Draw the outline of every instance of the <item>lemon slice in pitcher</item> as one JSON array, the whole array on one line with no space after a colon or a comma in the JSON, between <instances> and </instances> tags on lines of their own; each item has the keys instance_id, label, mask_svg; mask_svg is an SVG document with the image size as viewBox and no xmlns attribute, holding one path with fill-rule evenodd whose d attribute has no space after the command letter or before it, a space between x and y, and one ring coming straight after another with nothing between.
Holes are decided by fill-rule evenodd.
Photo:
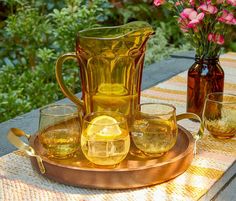
<instances>
[{"instance_id":1,"label":"lemon slice in pitcher","mask_svg":"<svg viewBox=\"0 0 236 201\"><path fill-rule=\"evenodd\" d=\"M121 129L117 123L119 123L113 117L105 115L101 115L103 116L99 116L93 119L87 129L87 135L90 137L94 137L97 139L113 139L121 134L123 134L122 133Z\"/></svg>"},{"instance_id":2,"label":"lemon slice in pitcher","mask_svg":"<svg viewBox=\"0 0 236 201\"><path fill-rule=\"evenodd\" d=\"M103 83L99 85L98 92L105 95L119 95L119 96L128 94L128 93L127 89L122 85L124 84L114 83Z\"/></svg>"}]
</instances>

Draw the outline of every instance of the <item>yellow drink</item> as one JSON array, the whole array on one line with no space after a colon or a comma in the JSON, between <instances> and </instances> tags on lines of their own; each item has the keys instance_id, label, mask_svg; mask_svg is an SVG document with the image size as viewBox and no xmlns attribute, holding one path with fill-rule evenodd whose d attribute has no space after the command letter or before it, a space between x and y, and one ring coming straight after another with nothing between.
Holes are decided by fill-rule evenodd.
<instances>
[{"instance_id":1,"label":"yellow drink","mask_svg":"<svg viewBox=\"0 0 236 201\"><path fill-rule=\"evenodd\" d=\"M125 115L127 115L126 116L128 120L128 124L131 125L134 114L136 108L135 108L138 104L138 96L137 94L133 95L129 95L127 89L121 84L101 84L98 89L97 93L93 95L90 95L85 92L85 105L92 105L92 107L87 109L92 110L86 112L89 113L93 111L114 111L119 112Z\"/></svg>"},{"instance_id":2,"label":"yellow drink","mask_svg":"<svg viewBox=\"0 0 236 201\"><path fill-rule=\"evenodd\" d=\"M69 156L75 152L78 149L79 145L79 133L75 131L67 129L56 129L54 130L50 130L43 132L39 134L39 138L40 142L42 145L47 151L47 155L54 157L63 158L65 158Z\"/></svg>"},{"instance_id":3,"label":"yellow drink","mask_svg":"<svg viewBox=\"0 0 236 201\"><path fill-rule=\"evenodd\" d=\"M134 123L134 132L132 132L132 137L133 141L137 148L147 154L155 154L164 153L171 149L174 145L176 143L177 135L177 129L176 124L175 122L171 120L153 119L139 119L141 120L136 120Z\"/></svg>"},{"instance_id":4,"label":"yellow drink","mask_svg":"<svg viewBox=\"0 0 236 201\"><path fill-rule=\"evenodd\" d=\"M226 118L228 121L227 123L227 121L223 119L209 120L205 120L204 123L205 127L209 132L211 134L215 137L220 139L221 138L225 139L233 137L235 134L236 136L236 117L235 115L235 120L234 122L229 120L230 116L231 115L228 115L228 119ZM230 113L231 112L227 113L230 114Z\"/></svg>"},{"instance_id":5,"label":"yellow drink","mask_svg":"<svg viewBox=\"0 0 236 201\"><path fill-rule=\"evenodd\" d=\"M86 158L93 163L99 165L107 165L105 166L115 165L121 162L125 158L129 151L130 145L130 139L128 130L127 123L123 116L120 117L116 116L121 114L112 112L114 113L109 112L108 115L101 114L97 111L96 115L92 114L86 118L91 120L89 122L85 120L83 125L83 129L81 137L81 148ZM111 114L115 114L114 116L110 116ZM117 121L118 118L120 119ZM92 117L92 119L89 118ZM121 122L118 121L121 120Z\"/></svg>"},{"instance_id":6,"label":"yellow drink","mask_svg":"<svg viewBox=\"0 0 236 201\"><path fill-rule=\"evenodd\" d=\"M129 134L126 130L122 130L122 133L118 136L112 139L108 139L96 137L92 138L87 135L86 131L82 133L81 140L81 148L83 152L87 159L95 164L100 165L114 165L120 163L126 156L129 151L130 143L130 139Z\"/></svg>"}]
</instances>

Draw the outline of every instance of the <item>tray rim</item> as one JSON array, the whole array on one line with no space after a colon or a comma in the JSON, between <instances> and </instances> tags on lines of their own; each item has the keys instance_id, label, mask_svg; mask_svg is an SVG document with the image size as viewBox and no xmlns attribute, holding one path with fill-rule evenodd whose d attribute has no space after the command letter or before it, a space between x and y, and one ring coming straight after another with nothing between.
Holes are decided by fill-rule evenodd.
<instances>
[{"instance_id":1,"label":"tray rim","mask_svg":"<svg viewBox=\"0 0 236 201\"><path fill-rule=\"evenodd\" d=\"M57 167L69 169L74 170L92 172L125 172L143 170L153 168L161 167L161 166L173 163L178 160L185 157L186 156L191 152L193 152L194 144L194 138L192 134L186 129L182 126L178 124L178 129L182 130L188 139L189 142L187 147L185 151L170 160L161 162L149 165L147 165L131 168L101 168L103 167L97 168L87 168L75 166L67 165L58 163L54 161L53 161L46 157L42 155L38 155L42 158L43 162L45 162L51 165L57 166ZM29 142L30 146L32 146L32 143L33 145L38 133L36 132L35 134L30 137ZM155 158L153 159L147 159L150 160L155 160ZM37 150L36 153L38 154ZM179 136L179 131L178 134Z\"/></svg>"}]
</instances>

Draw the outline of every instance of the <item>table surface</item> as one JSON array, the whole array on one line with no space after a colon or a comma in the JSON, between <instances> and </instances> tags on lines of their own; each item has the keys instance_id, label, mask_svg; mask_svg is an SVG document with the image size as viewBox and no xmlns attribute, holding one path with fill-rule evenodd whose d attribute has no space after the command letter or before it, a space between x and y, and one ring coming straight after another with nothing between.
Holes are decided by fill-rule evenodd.
<instances>
[{"instance_id":1,"label":"table surface","mask_svg":"<svg viewBox=\"0 0 236 201\"><path fill-rule=\"evenodd\" d=\"M167 59L149 66L144 69L142 85L142 89L146 89L170 78L175 75L188 69L193 62L193 52L185 52L185 53L173 55L171 58ZM12 152L17 149L11 145L10 145L6 138L7 131L12 127L17 127L29 133L34 133L37 131L39 114L37 109L32 111L0 124L0 157ZM231 200L236 200L236 161L232 165L228 170L211 188L200 200L222 200L226 201ZM236 53L231 53L230 58L234 57L235 59L234 61L236 65ZM64 102L62 103L70 102L68 99L64 99L58 102ZM222 56L227 59L227 54ZM236 94L236 87L234 91ZM77 95L80 96L80 94ZM1 194L0 197L1 200Z\"/></svg>"}]
</instances>

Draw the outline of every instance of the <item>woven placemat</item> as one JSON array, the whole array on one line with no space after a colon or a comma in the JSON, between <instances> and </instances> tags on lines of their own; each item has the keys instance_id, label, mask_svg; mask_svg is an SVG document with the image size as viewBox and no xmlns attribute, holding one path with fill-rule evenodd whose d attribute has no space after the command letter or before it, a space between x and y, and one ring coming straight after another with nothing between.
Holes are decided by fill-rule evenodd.
<instances>
[{"instance_id":1,"label":"woven placemat","mask_svg":"<svg viewBox=\"0 0 236 201\"><path fill-rule=\"evenodd\" d=\"M197 154L189 168L181 175L174 179L164 183L150 187L130 190L99 190L74 187L61 184L54 182L40 175L32 169L29 158L22 151L17 151L4 156L0 158L0 200L8 201L17 200L66 200L103 201L112 200L116 201L125 200L140 200L144 201L157 200L181 200L197 200L203 196L212 186L216 182L217 182L236 160L236 138L225 140L219 140L214 138L205 131L205 135L197 145ZM142 102L167 102L175 105L177 109L177 113L185 112L186 92L186 71L165 82L161 83L142 92ZM236 93L236 53L230 53L221 57L221 63L225 72L225 92ZM184 121L182 124L192 132L196 132L199 123Z\"/></svg>"}]
</instances>

